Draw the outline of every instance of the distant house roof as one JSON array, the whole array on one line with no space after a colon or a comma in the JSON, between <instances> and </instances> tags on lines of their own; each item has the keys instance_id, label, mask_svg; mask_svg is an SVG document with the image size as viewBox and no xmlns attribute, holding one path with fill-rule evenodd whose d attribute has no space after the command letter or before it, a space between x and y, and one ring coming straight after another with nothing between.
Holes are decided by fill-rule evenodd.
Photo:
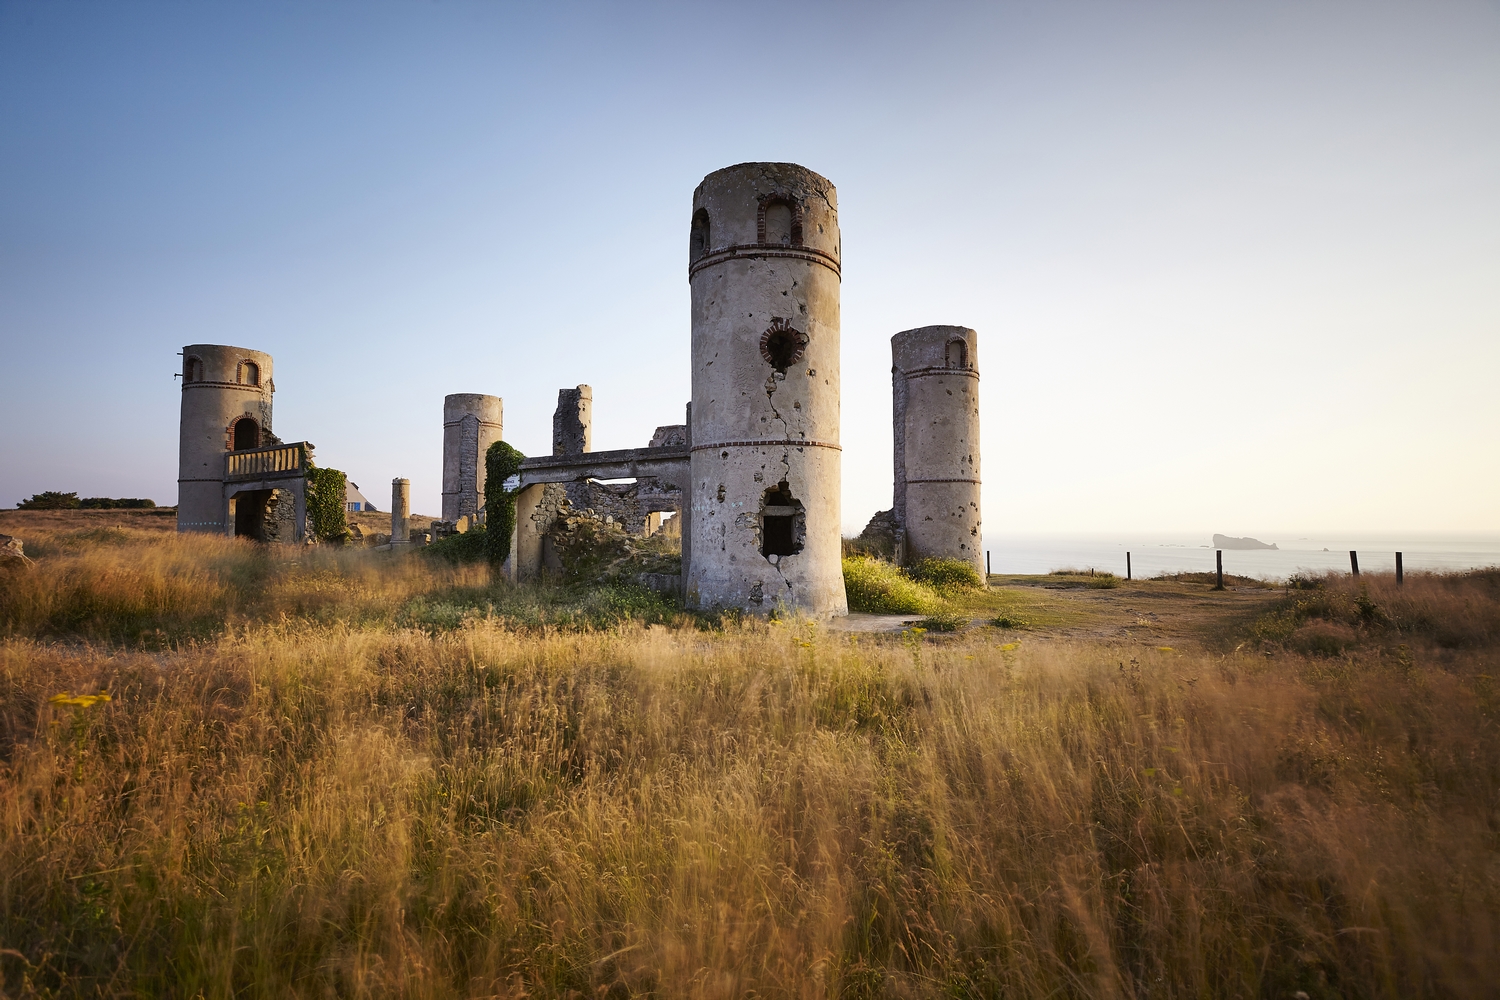
<instances>
[{"instance_id":1,"label":"distant house roof","mask_svg":"<svg viewBox=\"0 0 1500 1000\"><path fill-rule=\"evenodd\" d=\"M374 506L363 495L356 484L351 481L346 481L346 505L358 504L358 508L346 508L362 511L375 511Z\"/></svg>"}]
</instances>

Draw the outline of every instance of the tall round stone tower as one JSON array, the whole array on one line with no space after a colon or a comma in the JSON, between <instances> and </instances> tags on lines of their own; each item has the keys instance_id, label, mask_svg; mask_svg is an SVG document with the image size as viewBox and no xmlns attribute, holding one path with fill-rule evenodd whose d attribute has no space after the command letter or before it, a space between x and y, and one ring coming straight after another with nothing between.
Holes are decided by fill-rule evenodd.
<instances>
[{"instance_id":1,"label":"tall round stone tower","mask_svg":"<svg viewBox=\"0 0 1500 1000\"><path fill-rule=\"evenodd\" d=\"M442 520L455 521L464 516L474 517L481 505L486 481L485 455L490 445L503 437L503 404L500 397L482 394L460 393L445 395L443 409L443 471Z\"/></svg>"},{"instance_id":2,"label":"tall round stone tower","mask_svg":"<svg viewBox=\"0 0 1500 1000\"><path fill-rule=\"evenodd\" d=\"M191 531L227 533L224 493L225 455L231 451L251 450L276 442L272 433L273 357L263 352L222 345L189 345L183 349L182 394L180 425L178 518L178 532Z\"/></svg>"},{"instance_id":3,"label":"tall round stone tower","mask_svg":"<svg viewBox=\"0 0 1500 1000\"><path fill-rule=\"evenodd\" d=\"M906 562L927 558L954 558L970 563L983 578L985 572L981 531L977 335L973 329L956 326L930 326L901 332L892 337L894 442L894 511L898 530L904 530Z\"/></svg>"},{"instance_id":4,"label":"tall round stone tower","mask_svg":"<svg viewBox=\"0 0 1500 1000\"><path fill-rule=\"evenodd\" d=\"M690 435L693 500L685 537L691 539L685 590L689 608L723 607L764 614L780 608L822 617L848 613L840 559L840 239L835 188L826 178L795 164L745 163L708 174L694 193L690 235L692 405Z\"/></svg>"}]
</instances>

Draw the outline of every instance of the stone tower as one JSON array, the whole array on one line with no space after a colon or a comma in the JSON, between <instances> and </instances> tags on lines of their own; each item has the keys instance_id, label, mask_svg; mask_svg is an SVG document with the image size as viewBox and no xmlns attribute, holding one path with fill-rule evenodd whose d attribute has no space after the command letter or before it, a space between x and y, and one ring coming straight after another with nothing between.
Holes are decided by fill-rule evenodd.
<instances>
[{"instance_id":1,"label":"stone tower","mask_svg":"<svg viewBox=\"0 0 1500 1000\"><path fill-rule=\"evenodd\" d=\"M794 164L745 163L708 174L694 193L690 232L692 406L690 420L692 501L686 537L691 539L685 594L689 608L736 608L759 614L783 608L822 617L848 613L841 566L840 509L840 238L834 185L816 173Z\"/></svg>"},{"instance_id":2,"label":"stone tower","mask_svg":"<svg viewBox=\"0 0 1500 1000\"><path fill-rule=\"evenodd\" d=\"M183 349L179 459L178 530L226 534L224 490L225 454L278 443L272 434L273 358L264 352L222 345L189 345Z\"/></svg>"},{"instance_id":3,"label":"stone tower","mask_svg":"<svg viewBox=\"0 0 1500 1000\"><path fill-rule=\"evenodd\" d=\"M575 389L559 389L558 403L553 419L553 456L586 454L592 450L592 388L588 385L578 385Z\"/></svg>"},{"instance_id":4,"label":"stone tower","mask_svg":"<svg viewBox=\"0 0 1500 1000\"><path fill-rule=\"evenodd\" d=\"M904 532L905 561L911 563L924 558L955 558L971 564L982 577L985 571L981 530L977 333L959 326L930 326L901 332L892 337L894 425L894 515L898 531Z\"/></svg>"},{"instance_id":5,"label":"stone tower","mask_svg":"<svg viewBox=\"0 0 1500 1000\"><path fill-rule=\"evenodd\" d=\"M485 455L490 445L503 437L503 403L500 397L474 393L458 393L445 396L443 408L443 473L442 520L455 521L464 516L474 517L482 505L486 478Z\"/></svg>"}]
</instances>

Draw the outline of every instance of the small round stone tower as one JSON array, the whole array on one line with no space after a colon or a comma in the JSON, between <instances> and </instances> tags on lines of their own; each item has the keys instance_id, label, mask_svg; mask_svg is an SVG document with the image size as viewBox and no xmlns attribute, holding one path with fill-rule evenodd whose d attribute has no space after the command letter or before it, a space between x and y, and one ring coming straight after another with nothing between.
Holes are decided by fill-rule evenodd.
<instances>
[{"instance_id":1,"label":"small round stone tower","mask_svg":"<svg viewBox=\"0 0 1500 1000\"><path fill-rule=\"evenodd\" d=\"M471 393L445 395L443 409L443 471L442 520L455 521L464 516L474 517L482 505L486 478L485 455L490 445L503 437L503 405L501 397Z\"/></svg>"},{"instance_id":2,"label":"small round stone tower","mask_svg":"<svg viewBox=\"0 0 1500 1000\"><path fill-rule=\"evenodd\" d=\"M973 329L956 326L930 326L901 332L892 337L894 444L894 513L898 530L904 531L905 562L912 563L924 558L954 558L972 564L982 579L985 572L981 529L977 335Z\"/></svg>"},{"instance_id":3,"label":"small round stone tower","mask_svg":"<svg viewBox=\"0 0 1500 1000\"><path fill-rule=\"evenodd\" d=\"M689 516L686 603L690 608L735 608L762 614L781 608L820 617L847 614L841 562L840 515L840 241L835 187L820 175L795 164L745 163L708 174L694 193L690 230L692 507Z\"/></svg>"},{"instance_id":4,"label":"small round stone tower","mask_svg":"<svg viewBox=\"0 0 1500 1000\"><path fill-rule=\"evenodd\" d=\"M178 530L226 534L224 493L225 455L231 451L250 450L276 442L272 432L273 360L268 353L236 347L217 345L189 345L183 349L179 459Z\"/></svg>"}]
</instances>

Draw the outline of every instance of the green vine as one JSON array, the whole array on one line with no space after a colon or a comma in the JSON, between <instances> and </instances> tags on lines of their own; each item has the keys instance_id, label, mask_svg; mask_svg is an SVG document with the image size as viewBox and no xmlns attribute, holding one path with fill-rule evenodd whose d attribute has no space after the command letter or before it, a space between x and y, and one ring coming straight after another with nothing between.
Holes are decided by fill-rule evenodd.
<instances>
[{"instance_id":1,"label":"green vine","mask_svg":"<svg viewBox=\"0 0 1500 1000\"><path fill-rule=\"evenodd\" d=\"M497 567L509 557L516 520L515 491L505 489L505 481L518 474L525 456L505 441L495 441L486 452L485 510L486 514L486 554L491 564Z\"/></svg>"},{"instance_id":2,"label":"green vine","mask_svg":"<svg viewBox=\"0 0 1500 1000\"><path fill-rule=\"evenodd\" d=\"M346 541L349 535L346 518L347 478L344 472L334 469L311 467L306 471L306 499L308 527L313 536L322 541L340 543Z\"/></svg>"}]
</instances>

